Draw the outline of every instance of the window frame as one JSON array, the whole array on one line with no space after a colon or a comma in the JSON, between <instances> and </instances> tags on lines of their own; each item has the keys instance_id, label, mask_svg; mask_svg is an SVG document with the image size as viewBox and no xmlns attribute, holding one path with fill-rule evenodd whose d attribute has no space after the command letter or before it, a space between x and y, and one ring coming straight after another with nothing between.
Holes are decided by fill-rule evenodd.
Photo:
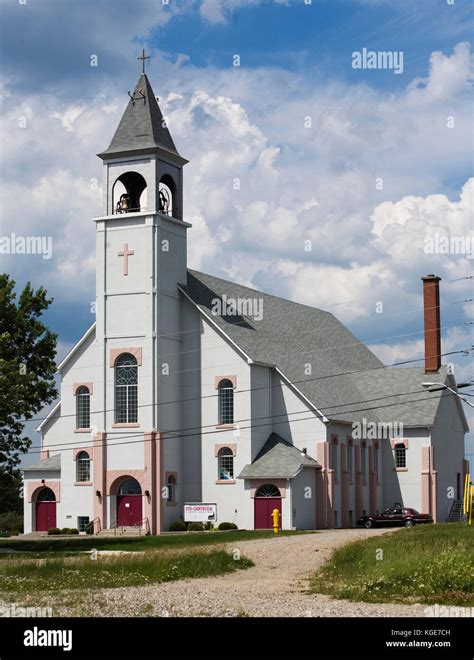
<instances>
[{"instance_id":1,"label":"window frame","mask_svg":"<svg viewBox=\"0 0 474 660\"><path fill-rule=\"evenodd\" d=\"M349 482L353 482L354 478L354 454L353 445L354 444L350 443L347 446L347 464L348 476Z\"/></svg>"},{"instance_id":2,"label":"window frame","mask_svg":"<svg viewBox=\"0 0 474 660\"><path fill-rule=\"evenodd\" d=\"M77 388L75 395L76 397L76 429L81 430L90 430L90 400L91 394L90 389L87 385L82 385ZM87 421L87 424L81 423ZM84 419L80 418L85 415Z\"/></svg>"},{"instance_id":3,"label":"window frame","mask_svg":"<svg viewBox=\"0 0 474 660\"><path fill-rule=\"evenodd\" d=\"M78 516L77 519L77 528L79 532L86 532L87 526L89 525L90 521L90 517L88 516ZM88 521L86 522L80 523L81 519L83 521ZM83 527L81 530L81 526Z\"/></svg>"},{"instance_id":4,"label":"window frame","mask_svg":"<svg viewBox=\"0 0 474 660\"><path fill-rule=\"evenodd\" d=\"M339 465L338 463L339 459L338 454L338 445L337 441L333 441L331 447L331 467L333 471L334 479L336 482L338 479L338 469Z\"/></svg>"},{"instance_id":5,"label":"window frame","mask_svg":"<svg viewBox=\"0 0 474 660\"><path fill-rule=\"evenodd\" d=\"M362 479L365 484L367 481L367 447L365 443L364 442L361 446L361 469Z\"/></svg>"},{"instance_id":6,"label":"window frame","mask_svg":"<svg viewBox=\"0 0 474 660\"><path fill-rule=\"evenodd\" d=\"M218 481L231 481L235 479L234 472L234 453L230 447L221 447L218 452L217 456L217 460L218 476L217 474ZM231 476L223 476L226 471ZM226 469L225 464L229 465Z\"/></svg>"},{"instance_id":7,"label":"window frame","mask_svg":"<svg viewBox=\"0 0 474 660\"><path fill-rule=\"evenodd\" d=\"M138 363L137 358L131 353L125 352L116 357L114 368L114 416L115 424L138 424ZM133 369L136 375L132 378L135 382L125 383L118 382L122 379L125 380L127 376L123 376L120 370L126 368ZM129 361L129 364L121 364L121 362Z\"/></svg>"},{"instance_id":8,"label":"window frame","mask_svg":"<svg viewBox=\"0 0 474 660\"><path fill-rule=\"evenodd\" d=\"M167 476L166 487L167 491L166 504L172 504L176 503L176 492L177 480L175 474L171 474Z\"/></svg>"},{"instance_id":9,"label":"window frame","mask_svg":"<svg viewBox=\"0 0 474 660\"><path fill-rule=\"evenodd\" d=\"M407 464L406 455L407 448L403 442L398 442L400 443L395 443L393 449L394 455L395 469L407 468Z\"/></svg>"},{"instance_id":10,"label":"window frame","mask_svg":"<svg viewBox=\"0 0 474 660\"><path fill-rule=\"evenodd\" d=\"M91 459L89 453L85 450L78 452L76 459L76 483L91 483Z\"/></svg>"},{"instance_id":11,"label":"window frame","mask_svg":"<svg viewBox=\"0 0 474 660\"><path fill-rule=\"evenodd\" d=\"M231 380L227 378L222 378L217 385L218 393L218 426L230 426L234 424L234 385Z\"/></svg>"}]
</instances>

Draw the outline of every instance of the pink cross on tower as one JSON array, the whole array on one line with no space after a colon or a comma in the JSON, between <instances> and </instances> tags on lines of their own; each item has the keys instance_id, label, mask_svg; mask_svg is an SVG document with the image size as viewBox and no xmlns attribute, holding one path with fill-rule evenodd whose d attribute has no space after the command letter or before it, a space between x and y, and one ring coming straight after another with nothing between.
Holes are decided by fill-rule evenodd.
<instances>
[{"instance_id":1,"label":"pink cross on tower","mask_svg":"<svg viewBox=\"0 0 474 660\"><path fill-rule=\"evenodd\" d=\"M128 257L134 255L134 251L132 250L128 251L128 245L129 244L125 243L122 251L118 252L118 256L120 257L124 257L124 273L123 271L124 276L128 276Z\"/></svg>"}]
</instances>

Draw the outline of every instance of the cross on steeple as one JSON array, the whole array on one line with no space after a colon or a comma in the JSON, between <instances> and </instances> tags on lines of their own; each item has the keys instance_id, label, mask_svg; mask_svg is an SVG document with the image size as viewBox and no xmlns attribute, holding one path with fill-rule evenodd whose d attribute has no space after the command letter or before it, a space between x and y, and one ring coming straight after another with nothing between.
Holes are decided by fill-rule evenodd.
<instances>
[{"instance_id":1,"label":"cross on steeple","mask_svg":"<svg viewBox=\"0 0 474 660\"><path fill-rule=\"evenodd\" d=\"M145 61L151 57L147 56L146 56L144 48L142 48L142 54L141 56L136 59L138 59L142 61L142 72L144 75L145 71Z\"/></svg>"}]
</instances>

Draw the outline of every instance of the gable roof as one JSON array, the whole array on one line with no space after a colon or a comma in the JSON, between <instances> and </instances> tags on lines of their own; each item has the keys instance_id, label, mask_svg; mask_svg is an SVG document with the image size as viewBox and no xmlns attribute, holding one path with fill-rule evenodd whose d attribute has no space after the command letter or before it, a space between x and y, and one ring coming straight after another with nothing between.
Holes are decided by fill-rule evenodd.
<instances>
[{"instance_id":1,"label":"gable roof","mask_svg":"<svg viewBox=\"0 0 474 660\"><path fill-rule=\"evenodd\" d=\"M423 368L388 368L331 313L287 300L203 273L188 269L187 283L179 287L207 318L252 361L274 367L280 371L298 391L330 420L351 423L365 419L377 422L400 420L407 426L432 426L439 403L440 393L429 393L421 385L427 379ZM224 298L262 299L263 309L262 319L234 314L225 316L212 313L216 298ZM447 372L444 366L438 374L430 374L429 380L444 382Z\"/></svg>"},{"instance_id":2,"label":"gable roof","mask_svg":"<svg viewBox=\"0 0 474 660\"><path fill-rule=\"evenodd\" d=\"M303 467L317 468L321 467L316 460L305 454L296 447L282 438L277 433L272 433L252 463L245 465L238 477L240 479L253 478L294 478L300 471Z\"/></svg>"},{"instance_id":3,"label":"gable roof","mask_svg":"<svg viewBox=\"0 0 474 660\"><path fill-rule=\"evenodd\" d=\"M180 162L187 162L178 153L146 74L142 73L137 84L108 148L98 156L104 159L121 156L132 152L155 151L160 149L175 157Z\"/></svg>"},{"instance_id":4,"label":"gable roof","mask_svg":"<svg viewBox=\"0 0 474 660\"><path fill-rule=\"evenodd\" d=\"M57 453L56 455L46 458L34 464L24 467L22 471L45 471L60 470L61 466L61 455Z\"/></svg>"},{"instance_id":5,"label":"gable roof","mask_svg":"<svg viewBox=\"0 0 474 660\"><path fill-rule=\"evenodd\" d=\"M55 417L56 413L60 413L61 404L61 400L59 400L43 419L39 425L34 429L38 432L42 432L43 428L49 421Z\"/></svg>"},{"instance_id":6,"label":"gable roof","mask_svg":"<svg viewBox=\"0 0 474 660\"><path fill-rule=\"evenodd\" d=\"M57 372L61 372L62 369L82 345L95 331L96 323L94 322L79 339L62 360L57 367Z\"/></svg>"}]
</instances>

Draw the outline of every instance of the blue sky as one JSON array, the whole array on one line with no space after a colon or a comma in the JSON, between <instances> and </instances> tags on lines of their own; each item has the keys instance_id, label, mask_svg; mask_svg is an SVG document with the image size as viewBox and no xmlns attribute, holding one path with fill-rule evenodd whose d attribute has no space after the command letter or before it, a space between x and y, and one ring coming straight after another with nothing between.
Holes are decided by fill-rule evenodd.
<instances>
[{"instance_id":1,"label":"blue sky","mask_svg":"<svg viewBox=\"0 0 474 660\"><path fill-rule=\"evenodd\" d=\"M188 241L190 266L334 312L387 363L422 357L421 275L433 271L442 277L443 348L448 352L472 345L469 322L473 320L471 280L451 281L472 274L472 260L463 255L426 255L423 240L437 232L466 237L472 230L472 64L473 4L465 0L357 0L269 1L259 0L170 0L168 7L155 0L41 0L20 5L18 0L1 2L2 142L3 209L0 234L19 233L52 236L53 259L0 255L1 264L22 286L26 280L45 285L56 302L45 318L59 335L61 357L93 321L90 308L94 295L94 227L91 218L100 213L101 192L91 188L91 179L101 180L101 162L94 156L108 145L139 74L138 54L143 45L151 55L147 73L168 119L177 147L191 162L186 168L185 215L194 225ZM403 51L404 69L400 76L389 70L353 70L351 53L362 49ZM459 380L473 376L468 357L455 358ZM230 190L235 176L243 181L238 196ZM307 238L314 244L310 254L301 249ZM375 304L383 301L384 314L375 314ZM231 66L235 53L241 57L241 67ZM447 116L454 116L454 128L446 129ZM89 66L92 54L98 55L98 67ZM383 178L383 191L375 188L375 179ZM311 117L311 129L304 128L305 117ZM26 128L19 128L19 118L26 117ZM11 201L15 202L15 219L12 223Z\"/></svg>"}]
</instances>

